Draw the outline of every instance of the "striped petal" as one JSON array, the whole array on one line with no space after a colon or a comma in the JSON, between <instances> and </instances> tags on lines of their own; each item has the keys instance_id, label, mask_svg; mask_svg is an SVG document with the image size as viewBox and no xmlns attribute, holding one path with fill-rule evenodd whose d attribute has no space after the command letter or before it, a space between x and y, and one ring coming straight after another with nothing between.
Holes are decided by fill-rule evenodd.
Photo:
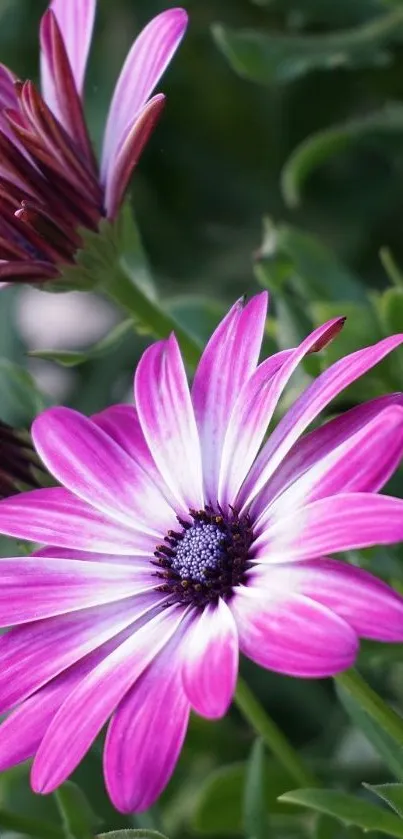
<instances>
[{"instance_id":1,"label":"striped petal","mask_svg":"<svg viewBox=\"0 0 403 839\"><path fill-rule=\"evenodd\" d=\"M238 641L236 625L229 608L223 600L219 599L217 605L209 604L197 619L186 642L183 667L183 684L190 703L196 712L205 717L213 719L224 716L231 702L235 688L238 670Z\"/></svg>"},{"instance_id":2,"label":"striped petal","mask_svg":"<svg viewBox=\"0 0 403 839\"><path fill-rule=\"evenodd\" d=\"M304 595L329 609L347 622L359 636L385 642L403 642L403 597L366 571L343 562L326 558L315 560L303 561L299 563L286 563L267 569L258 584L269 592L274 587Z\"/></svg>"},{"instance_id":3,"label":"striped petal","mask_svg":"<svg viewBox=\"0 0 403 839\"><path fill-rule=\"evenodd\" d=\"M209 503L216 504L218 496L218 487L222 450L230 416L240 390L256 368L261 347L266 316L268 295L264 292L255 296L246 304L240 299L231 309L214 332L205 349L195 374L192 390L192 399L201 442L206 499Z\"/></svg>"},{"instance_id":4,"label":"striped petal","mask_svg":"<svg viewBox=\"0 0 403 839\"><path fill-rule=\"evenodd\" d=\"M102 156L101 175L104 184L109 180L116 162L116 157L126 139L134 120L146 103L171 60L183 37L187 24L187 14L182 8L172 8L156 16L141 32L134 43L128 55L118 80L111 104L106 126Z\"/></svg>"},{"instance_id":5,"label":"striped petal","mask_svg":"<svg viewBox=\"0 0 403 839\"><path fill-rule=\"evenodd\" d=\"M155 537L132 529L103 515L62 487L48 489L36 490L20 494L0 501L0 532L6 535L30 541L97 553L106 553L128 555L150 556L155 550Z\"/></svg>"},{"instance_id":6,"label":"striped petal","mask_svg":"<svg viewBox=\"0 0 403 839\"><path fill-rule=\"evenodd\" d=\"M107 408L101 412L91 417L92 421L105 432L117 443L135 460L150 477L170 504L174 506L174 498L156 465L146 441L139 420L137 412L133 405L127 404L118 404Z\"/></svg>"},{"instance_id":7,"label":"striped petal","mask_svg":"<svg viewBox=\"0 0 403 839\"><path fill-rule=\"evenodd\" d=\"M50 472L65 486L80 498L105 514L129 527L146 532L161 539L168 529L172 528L176 521L175 514L145 471L104 432L86 417L68 408L51 408L43 413L33 422L32 433L36 449Z\"/></svg>"},{"instance_id":8,"label":"striped petal","mask_svg":"<svg viewBox=\"0 0 403 839\"><path fill-rule=\"evenodd\" d=\"M118 215L132 173L164 108L165 98L163 94L156 94L144 107L128 127L126 136L116 154L113 167L108 168L105 183L105 197L104 201L107 217L112 220Z\"/></svg>"},{"instance_id":9,"label":"striped petal","mask_svg":"<svg viewBox=\"0 0 403 839\"><path fill-rule=\"evenodd\" d=\"M306 428L331 401L344 389L369 370L403 342L403 335L396 335L380 341L376 344L342 358L312 382L278 424L257 458L242 488L238 501L245 509L269 480L279 465Z\"/></svg>"},{"instance_id":10,"label":"striped petal","mask_svg":"<svg viewBox=\"0 0 403 839\"><path fill-rule=\"evenodd\" d=\"M233 503L244 479L248 473L262 442L279 400L292 375L305 356L322 348L337 335L344 323L345 318L336 318L315 329L301 344L296 350L280 353L262 364L244 385L232 411L229 421L222 454L219 488L219 498L224 505Z\"/></svg>"},{"instance_id":11,"label":"striped petal","mask_svg":"<svg viewBox=\"0 0 403 839\"><path fill-rule=\"evenodd\" d=\"M356 657L358 649L358 640L355 632L344 620L329 609L300 594L284 591L258 592L245 588L238 590L231 603L231 608L237 624L241 651L259 665L283 674L305 678L320 678L333 675L346 669L352 665Z\"/></svg>"},{"instance_id":12,"label":"striped petal","mask_svg":"<svg viewBox=\"0 0 403 839\"><path fill-rule=\"evenodd\" d=\"M86 562L73 562L69 560L36 556L24 557L0 558L0 626L4 627L74 611L123 599L154 588L155 582L148 569L145 573L132 572L128 565L120 566L113 564Z\"/></svg>"},{"instance_id":13,"label":"striped petal","mask_svg":"<svg viewBox=\"0 0 403 839\"><path fill-rule=\"evenodd\" d=\"M348 493L318 500L284 517L261 535L254 544L254 556L257 561L267 563L311 559L327 554L377 545L399 543L403 538L403 500L391 497L362 493Z\"/></svg>"},{"instance_id":14,"label":"striped petal","mask_svg":"<svg viewBox=\"0 0 403 839\"><path fill-rule=\"evenodd\" d=\"M82 37L76 31L67 43L54 9L50 7L42 17L40 29L41 59L41 81L44 100L55 117L59 121L91 166L91 170L96 171L96 166L90 139L88 133L80 97L82 88L77 86L77 82L82 83L81 76L84 72L86 56L82 50L85 39L90 39L90 32L83 30ZM74 3L80 4L80 0L57 0L56 5L59 11L62 4L67 13L61 13L62 24L65 24ZM75 50L81 50L79 64L73 68L70 56L74 59ZM88 0L83 0L82 8L88 7ZM71 46L74 40L77 48ZM91 22L88 15L87 22Z\"/></svg>"},{"instance_id":15,"label":"striped petal","mask_svg":"<svg viewBox=\"0 0 403 839\"><path fill-rule=\"evenodd\" d=\"M49 725L62 703L79 681L88 672L82 663L78 667L72 668L70 672L63 674L53 682L24 701L14 710L0 726L0 771L4 771L18 764L34 757L36 751Z\"/></svg>"},{"instance_id":16,"label":"striped petal","mask_svg":"<svg viewBox=\"0 0 403 839\"><path fill-rule=\"evenodd\" d=\"M145 810L153 804L168 783L177 762L187 729L190 705L182 686L180 664L178 660L178 639L174 637L125 696L110 723L105 744L104 759L104 772L107 789L113 803L118 810L125 813L132 813Z\"/></svg>"},{"instance_id":17,"label":"striped petal","mask_svg":"<svg viewBox=\"0 0 403 839\"><path fill-rule=\"evenodd\" d=\"M138 365L135 377L135 402L143 433L153 458L163 477L184 513L188 513L190 508L200 509L204 508L202 469L199 438L187 381L186 374L176 338L172 335L168 340L155 343L145 351Z\"/></svg>"},{"instance_id":18,"label":"striped petal","mask_svg":"<svg viewBox=\"0 0 403 839\"><path fill-rule=\"evenodd\" d=\"M395 405L403 406L403 394L398 393L379 397L361 405L356 406L305 435L295 443L269 481L257 496L250 509L251 516L255 520L267 509L270 503L303 475L308 470L312 469L317 463L328 455L333 449L343 445L366 424L371 422L383 409ZM383 485L379 484L378 489Z\"/></svg>"},{"instance_id":19,"label":"striped petal","mask_svg":"<svg viewBox=\"0 0 403 839\"><path fill-rule=\"evenodd\" d=\"M107 604L46 619L15 627L0 637L0 708L2 713L23 700L72 665L125 630L141 617L159 608L161 596L154 593L148 593L119 603Z\"/></svg>"},{"instance_id":20,"label":"striped petal","mask_svg":"<svg viewBox=\"0 0 403 839\"><path fill-rule=\"evenodd\" d=\"M290 511L319 499L329 497L339 493L356 492L374 493L383 486L398 466L403 454L403 407L396 405L387 407L338 446L337 445L302 475L267 508L256 522L254 532L259 533L276 521L285 516Z\"/></svg>"},{"instance_id":21,"label":"striped petal","mask_svg":"<svg viewBox=\"0 0 403 839\"><path fill-rule=\"evenodd\" d=\"M96 9L96 0L52 0L49 7L55 15L65 46L78 94L82 96L87 60L91 43ZM46 102L54 112L55 103L52 76L50 68L46 58L46 54L42 53L41 68L41 81L42 91Z\"/></svg>"},{"instance_id":22,"label":"striped petal","mask_svg":"<svg viewBox=\"0 0 403 839\"><path fill-rule=\"evenodd\" d=\"M141 627L108 656L82 681L61 707L51 723L39 748L33 766L31 780L34 791L45 793L51 792L69 776L78 764L109 717L113 713L124 696L141 674L170 639L178 628L185 613L174 606L166 609Z\"/></svg>"}]
</instances>

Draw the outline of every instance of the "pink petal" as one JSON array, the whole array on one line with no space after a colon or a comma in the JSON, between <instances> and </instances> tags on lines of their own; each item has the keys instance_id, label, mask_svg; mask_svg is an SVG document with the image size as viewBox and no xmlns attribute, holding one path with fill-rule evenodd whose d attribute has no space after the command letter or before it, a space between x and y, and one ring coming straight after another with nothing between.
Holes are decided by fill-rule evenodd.
<instances>
[{"instance_id":1,"label":"pink petal","mask_svg":"<svg viewBox=\"0 0 403 839\"><path fill-rule=\"evenodd\" d=\"M195 374L192 390L192 398L201 441L206 498L209 503L216 504L218 496L218 484L222 451L230 416L240 390L256 368L259 356L265 323L268 297L266 291L254 297L245 305L243 300L239 300L231 309L214 332L205 349Z\"/></svg>"},{"instance_id":2,"label":"pink petal","mask_svg":"<svg viewBox=\"0 0 403 839\"><path fill-rule=\"evenodd\" d=\"M342 358L313 381L278 424L258 456L240 493L239 504L248 505L267 482L301 434L326 406L345 388L379 362L403 341L403 335L395 335L381 341L376 344Z\"/></svg>"},{"instance_id":3,"label":"pink petal","mask_svg":"<svg viewBox=\"0 0 403 839\"><path fill-rule=\"evenodd\" d=\"M145 471L104 432L88 419L77 412L67 408L58 407L47 410L34 421L32 431L35 447L49 470L59 481L78 496L105 514L129 527L152 534L158 541L176 522L176 516Z\"/></svg>"},{"instance_id":4,"label":"pink petal","mask_svg":"<svg viewBox=\"0 0 403 839\"><path fill-rule=\"evenodd\" d=\"M202 472L199 438L183 362L175 336L172 335L167 341L156 342L145 351L138 365L135 377L135 401L142 429L153 458L166 482L185 513L191 508L200 509L204 507Z\"/></svg>"},{"instance_id":5,"label":"pink petal","mask_svg":"<svg viewBox=\"0 0 403 839\"><path fill-rule=\"evenodd\" d=\"M256 591L239 588L230 605L237 624L241 651L259 665L284 674L305 678L320 678L333 675L351 666L356 658L358 647L357 636L351 627L341 618L325 607L302 595L289 591Z\"/></svg>"},{"instance_id":6,"label":"pink petal","mask_svg":"<svg viewBox=\"0 0 403 839\"><path fill-rule=\"evenodd\" d=\"M135 118L128 128L126 136L115 156L114 165L108 169L105 184L105 197L104 202L107 217L112 220L118 215L132 173L162 112L165 102L164 94L158 94L149 101Z\"/></svg>"},{"instance_id":7,"label":"pink petal","mask_svg":"<svg viewBox=\"0 0 403 839\"><path fill-rule=\"evenodd\" d=\"M86 66L91 43L96 9L96 0L52 0L49 7L56 17L63 39L78 93L82 95ZM41 54L41 82L43 95L51 110L56 113L52 77L46 58L46 53Z\"/></svg>"},{"instance_id":8,"label":"pink petal","mask_svg":"<svg viewBox=\"0 0 403 839\"><path fill-rule=\"evenodd\" d=\"M226 712L231 702L235 688L238 670L238 641L236 625L229 608L223 600L219 599L218 604L208 604L197 619L185 646L183 670L183 684L190 703L196 712L205 717L212 719L222 717Z\"/></svg>"},{"instance_id":9,"label":"pink petal","mask_svg":"<svg viewBox=\"0 0 403 839\"><path fill-rule=\"evenodd\" d=\"M60 673L129 627L132 633L132 624L148 612L155 611L162 601L160 594L148 593L123 602L99 606L15 627L0 637L0 707L2 713L40 688Z\"/></svg>"},{"instance_id":10,"label":"pink petal","mask_svg":"<svg viewBox=\"0 0 403 839\"><path fill-rule=\"evenodd\" d=\"M155 537L134 530L108 518L63 488L56 488L36 490L13 496L0 501L0 532L4 534L25 540L98 553L108 553L126 555L151 555L155 549Z\"/></svg>"},{"instance_id":11,"label":"pink petal","mask_svg":"<svg viewBox=\"0 0 403 839\"><path fill-rule=\"evenodd\" d=\"M233 504L243 481L248 473L262 443L268 427L283 391L302 359L308 354L324 346L337 335L344 323L344 318L337 318L315 329L301 344L297 349L280 353L260 365L243 387L236 402L229 421L223 449L219 485L219 498L222 504Z\"/></svg>"},{"instance_id":12,"label":"pink petal","mask_svg":"<svg viewBox=\"0 0 403 839\"><path fill-rule=\"evenodd\" d=\"M218 500L223 509L232 503L255 458L264 436L271 418L269 411L270 396L273 380L284 363L289 360L294 351L286 350L275 354L261 363L242 387L228 421L228 425L224 440L219 478L218 493Z\"/></svg>"},{"instance_id":13,"label":"pink petal","mask_svg":"<svg viewBox=\"0 0 403 839\"><path fill-rule=\"evenodd\" d=\"M282 587L286 590L300 593L325 606L345 620L359 636L385 642L401 642L403 638L403 598L386 584L360 568L354 567L343 562L326 558L280 565L273 569L267 569L264 579L264 584L269 591L274 581L276 586Z\"/></svg>"},{"instance_id":14,"label":"pink petal","mask_svg":"<svg viewBox=\"0 0 403 839\"><path fill-rule=\"evenodd\" d=\"M48 617L127 598L155 587L155 581L150 571L142 572L133 571L128 565L120 566L113 564L86 562L73 562L69 560L36 556L26 557L0 558L0 626L10 626L17 623L25 623L36 619Z\"/></svg>"},{"instance_id":15,"label":"pink petal","mask_svg":"<svg viewBox=\"0 0 403 839\"><path fill-rule=\"evenodd\" d=\"M18 101L15 89L15 85L16 77L6 66L0 63L0 108L2 112L5 109L18 109Z\"/></svg>"},{"instance_id":16,"label":"pink petal","mask_svg":"<svg viewBox=\"0 0 403 839\"><path fill-rule=\"evenodd\" d=\"M110 179L115 163L117 154L126 138L134 119L146 103L171 60L183 37L187 24L187 14L182 8L172 8L160 14L150 21L136 39L127 57L117 83L110 108L106 126L102 156L101 170L103 183Z\"/></svg>"},{"instance_id":17,"label":"pink petal","mask_svg":"<svg viewBox=\"0 0 403 839\"><path fill-rule=\"evenodd\" d=\"M51 723L39 748L33 766L31 780L34 791L45 793L51 792L67 778L78 764L105 723L129 689L177 630L184 616L184 612L174 605L168 608L147 622L113 652L82 681L61 707Z\"/></svg>"},{"instance_id":18,"label":"pink petal","mask_svg":"<svg viewBox=\"0 0 403 839\"><path fill-rule=\"evenodd\" d=\"M67 697L78 684L122 639L122 633L112 640L104 644L64 671L50 682L22 702L7 718L0 727L0 772L33 757L53 718Z\"/></svg>"},{"instance_id":19,"label":"pink petal","mask_svg":"<svg viewBox=\"0 0 403 839\"><path fill-rule=\"evenodd\" d=\"M152 805L166 786L174 769L181 750L187 727L189 714L189 703L184 692L181 680L181 669L178 660L178 640L174 637L126 695L118 707L109 725L104 752L104 771L107 789L114 805L120 812L129 813L143 811Z\"/></svg>"},{"instance_id":20,"label":"pink petal","mask_svg":"<svg viewBox=\"0 0 403 839\"><path fill-rule=\"evenodd\" d=\"M299 506L308 504L315 500L346 492L375 492L383 486L398 466L403 454L403 406L391 405L379 413L339 445L330 450L302 475L265 510L255 524L254 532L260 532Z\"/></svg>"},{"instance_id":21,"label":"pink petal","mask_svg":"<svg viewBox=\"0 0 403 839\"><path fill-rule=\"evenodd\" d=\"M320 460L337 447L342 445L353 435L380 413L382 409L386 408L392 405L403 405L403 395L398 393L379 397L361 405L356 406L300 438L292 447L268 483L262 490L252 504L250 512L253 519L257 519L261 513L265 512L271 502Z\"/></svg>"},{"instance_id":22,"label":"pink petal","mask_svg":"<svg viewBox=\"0 0 403 839\"><path fill-rule=\"evenodd\" d=\"M331 553L384 544L393 544L403 540L403 500L391 497L362 493L347 493L316 501L285 516L259 537L254 544L254 555L257 560L267 563L310 559Z\"/></svg>"},{"instance_id":23,"label":"pink petal","mask_svg":"<svg viewBox=\"0 0 403 839\"><path fill-rule=\"evenodd\" d=\"M150 563L151 555L142 557L138 555L124 555L104 553L98 553L81 550L82 551L76 551L70 548L62 548L50 545L44 548L34 551L32 555L53 558L63 558L75 561L79 561L83 560L91 562L109 563L115 563L119 565L127 565L133 570L137 570L143 573L148 569L150 571Z\"/></svg>"},{"instance_id":24,"label":"pink petal","mask_svg":"<svg viewBox=\"0 0 403 839\"><path fill-rule=\"evenodd\" d=\"M18 763L34 756L46 732L56 713L73 690L91 671L97 665L125 639L131 630L126 629L115 637L97 648L46 684L39 690L23 701L7 718L0 727L0 772Z\"/></svg>"},{"instance_id":25,"label":"pink petal","mask_svg":"<svg viewBox=\"0 0 403 839\"><path fill-rule=\"evenodd\" d=\"M15 710L7 718L0 726L0 771L4 771L33 757L52 719L64 700L80 679L80 673L77 669L74 673L63 674L54 682L27 699Z\"/></svg>"},{"instance_id":26,"label":"pink petal","mask_svg":"<svg viewBox=\"0 0 403 839\"><path fill-rule=\"evenodd\" d=\"M175 503L174 498L156 465L146 441L138 417L137 412L133 405L127 404L116 404L91 417L92 421L104 431L132 457L152 479L172 507Z\"/></svg>"},{"instance_id":27,"label":"pink petal","mask_svg":"<svg viewBox=\"0 0 403 839\"><path fill-rule=\"evenodd\" d=\"M86 57L81 51L79 63L75 68L71 63L68 48L74 60L72 43L75 39L78 50L82 50L84 41L92 35L89 29L84 30L82 39L72 30L72 36L67 44L54 10L50 8L43 15L40 28L41 60L41 76L43 96L45 103L81 152L86 162L90 164L91 174L96 175L97 170L91 142L89 137L81 100L81 85L77 88L77 82L82 82L80 76L84 73ZM68 13L71 6L70 0L57 0L57 7L62 2ZM82 4L84 12L88 11L88 1L84 0ZM68 15L62 15L63 24L67 19ZM85 22L91 23L90 14ZM81 0L74 0L78 5Z\"/></svg>"},{"instance_id":28,"label":"pink petal","mask_svg":"<svg viewBox=\"0 0 403 839\"><path fill-rule=\"evenodd\" d=\"M6 66L0 63L0 131L2 135L5 135L24 157L31 160L30 156L10 126L7 114L10 110L15 111L19 111L19 104L15 87L16 77ZM0 162L0 176L18 187L23 193L32 194L32 189L8 164L2 154ZM8 283L0 283L0 290L8 285Z\"/></svg>"}]
</instances>

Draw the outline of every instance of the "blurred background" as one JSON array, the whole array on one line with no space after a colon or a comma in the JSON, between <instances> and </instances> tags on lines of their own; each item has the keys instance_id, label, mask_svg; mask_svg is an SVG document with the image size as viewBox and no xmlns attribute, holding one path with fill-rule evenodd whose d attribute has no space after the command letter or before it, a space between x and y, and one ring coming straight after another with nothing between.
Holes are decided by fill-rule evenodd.
<instances>
[{"instance_id":1,"label":"blurred background","mask_svg":"<svg viewBox=\"0 0 403 839\"><path fill-rule=\"evenodd\" d=\"M189 33L159 88L167 94L167 107L133 178L130 196L143 244L142 270L183 325L204 341L228 304L241 294L256 291L260 282L276 292L275 319L269 323L267 347L292 345L325 316L347 312L350 318L343 338L327 354L326 365L337 356L403 327L403 285L398 264L403 265L403 4L398 0L183 0L190 17ZM130 395L133 368L149 338L126 329L107 355L86 354L74 365L27 356L30 351L86 350L110 332L123 316L108 301L92 293L49 294L28 287L2 291L0 310L0 417L13 424L27 425L41 405L60 400L89 413ZM114 813L106 798L101 777L100 745L75 774L107 830L134 824L164 828L170 836L237 836L243 833L241 804L246 758L252 745L251 733L233 710L225 722L213 724L194 718L179 769L160 805L149 815L130 820ZM250 684L296 746L303 749L324 783L355 790L361 781L388 780L389 771L334 698L331 683L294 681L248 667L244 668ZM95 146L99 145L111 93L123 60L137 32L153 15L174 4L156 0L100 0L86 87L86 111ZM47 4L41 0L0 0L0 60L22 78L38 79L38 25ZM309 820L276 803L276 796L296 783L270 758L266 761L266 814L273 834L286 838L315 834L325 839L348 834L334 822ZM25 766L0 778L0 805L40 818L57 819L54 799L35 798L29 791ZM366 646L361 663L387 698L403 707L403 671L396 650L383 654ZM341 399L339 409L379 393L402 388L402 362L397 355ZM392 550L352 558L403 586L401 556ZM325 362L309 359L296 389ZM391 488L401 493L400 477ZM16 377L16 363L24 368Z\"/></svg>"}]
</instances>

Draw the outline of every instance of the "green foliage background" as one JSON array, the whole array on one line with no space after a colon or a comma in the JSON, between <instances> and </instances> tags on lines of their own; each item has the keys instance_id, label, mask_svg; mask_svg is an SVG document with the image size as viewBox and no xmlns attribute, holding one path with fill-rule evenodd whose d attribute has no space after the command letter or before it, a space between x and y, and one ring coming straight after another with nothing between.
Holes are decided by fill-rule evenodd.
<instances>
[{"instance_id":1,"label":"green foliage background","mask_svg":"<svg viewBox=\"0 0 403 839\"><path fill-rule=\"evenodd\" d=\"M322 359L311 358L283 402L282 410L310 376L342 354L403 328L403 285L398 268L403 260L403 3L398 0L184 0L190 16L189 35L160 87L169 95L166 111L133 179L131 197L147 257L136 250L137 268L149 283L151 274L163 302L195 337L204 341L229 302L263 284L275 292L274 317L269 322L266 349L293 345L315 324L336 313L349 315L344 334ZM214 725L194 717L178 770L166 793L150 814L131 818L116 814L106 798L101 775L100 742L74 776L101 822L90 831L149 826L175 837L261 835L292 839L307 836L330 839L359 830L340 826L327 799L315 803L319 818L302 808L313 803L295 798L298 808L277 799L296 785L284 768L267 753L260 761L260 825L249 822L252 769L246 765L254 737L234 709L225 720ZM332 683L286 679L244 664L243 671L259 698L325 786L369 796L360 785L403 779L402 745L390 744L351 703L337 701ZM88 77L86 104L92 134L98 147L111 91L121 64L136 32L152 15L173 4L153 0L101 0ZM75 365L68 397L69 403L88 413L127 396L135 363L149 337L124 328L107 355L97 348L77 359L60 356L58 362ZM20 289L2 292L0 320L0 418L27 425L46 399L14 364L26 365L26 346L14 319ZM0 35L0 59L22 77L38 78L38 23L46 4L38 0L2 0ZM56 835L72 836L60 820L55 799L35 797L29 792L27 766L0 776L0 835L5 839L24 835L22 822L8 820L10 812L28 820L45 837L41 821L55 825ZM403 703L402 650L363 644L360 667L380 693L401 712ZM335 410L380 393L403 388L402 358L397 354L341 398ZM403 588L402 551L394 549L349 557ZM334 805L350 821L349 801ZM398 474L390 489L401 495L403 484ZM368 821L354 817L351 822L368 828ZM385 832L400 833L388 820ZM1 552L10 552L10 544L3 540ZM245 28L258 34L239 35ZM371 829L385 829L374 820Z\"/></svg>"}]
</instances>

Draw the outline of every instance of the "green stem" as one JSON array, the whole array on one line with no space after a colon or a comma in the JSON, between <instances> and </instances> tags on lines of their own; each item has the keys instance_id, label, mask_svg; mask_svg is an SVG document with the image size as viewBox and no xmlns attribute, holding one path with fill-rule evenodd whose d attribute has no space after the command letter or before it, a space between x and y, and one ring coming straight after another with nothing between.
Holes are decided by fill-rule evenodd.
<instances>
[{"instance_id":1,"label":"green stem","mask_svg":"<svg viewBox=\"0 0 403 839\"><path fill-rule=\"evenodd\" d=\"M161 339L167 338L174 331L179 341L184 358L187 364L191 369L195 368L199 360L202 348L172 316L162 310L158 302L150 299L138 285L125 273L124 266L120 265L114 274L112 279L104 288L107 294L126 310L136 323L140 324L156 338Z\"/></svg>"},{"instance_id":2,"label":"green stem","mask_svg":"<svg viewBox=\"0 0 403 839\"><path fill-rule=\"evenodd\" d=\"M306 787L317 787L321 785L306 767L298 754L281 731L274 722L267 714L262 706L255 697L243 679L239 678L234 700L239 710L268 748L277 758L299 786Z\"/></svg>"},{"instance_id":3,"label":"green stem","mask_svg":"<svg viewBox=\"0 0 403 839\"><path fill-rule=\"evenodd\" d=\"M369 716L379 724L382 728L399 746L403 747L403 718L398 714L382 700L380 696L370 687L356 670L350 669L335 677L335 681L344 691L348 695L352 697Z\"/></svg>"}]
</instances>

